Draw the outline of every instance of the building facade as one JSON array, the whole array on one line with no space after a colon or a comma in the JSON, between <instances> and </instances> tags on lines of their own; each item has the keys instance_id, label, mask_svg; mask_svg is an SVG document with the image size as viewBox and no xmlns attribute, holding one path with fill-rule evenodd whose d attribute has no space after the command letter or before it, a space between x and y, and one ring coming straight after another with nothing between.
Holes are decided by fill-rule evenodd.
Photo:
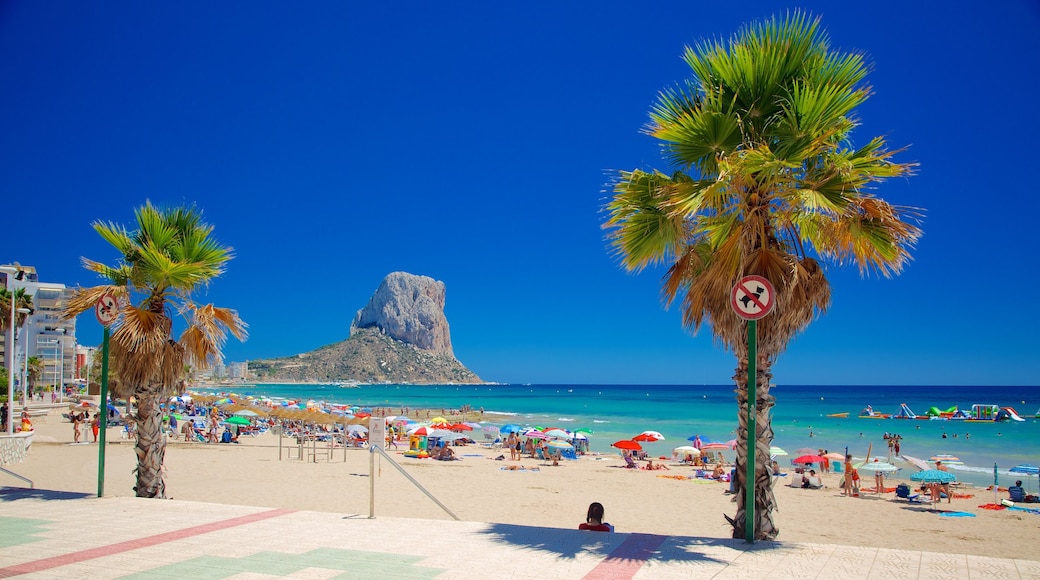
<instances>
[{"instance_id":1,"label":"building facade","mask_svg":"<svg viewBox=\"0 0 1040 580\"><path fill-rule=\"evenodd\" d=\"M36 382L37 388L50 388L71 383L77 377L76 336L76 319L62 320L61 315L74 290L59 283L41 282L35 268L31 266L7 265L22 271L21 281L0 272L0 278L9 290L24 289L33 299L33 313L29 315L24 325L16 330L15 349L9 349L6 343L7 337L3 337L3 358L6 366L9 351L12 351L16 372L16 383L21 384L27 359L34 356L39 358L42 364L42 372Z\"/></svg>"}]
</instances>

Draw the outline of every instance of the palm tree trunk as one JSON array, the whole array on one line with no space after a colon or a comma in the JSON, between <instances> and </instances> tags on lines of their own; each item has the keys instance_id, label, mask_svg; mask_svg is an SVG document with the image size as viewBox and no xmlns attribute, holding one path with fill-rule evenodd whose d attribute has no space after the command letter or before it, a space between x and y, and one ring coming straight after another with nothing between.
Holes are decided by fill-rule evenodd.
<instances>
[{"instance_id":1,"label":"palm tree trunk","mask_svg":"<svg viewBox=\"0 0 1040 580\"><path fill-rule=\"evenodd\" d=\"M135 489L137 497L156 498L165 498L165 486L162 476L162 472L166 443L165 435L162 430L162 416L160 410L158 392L139 392L134 395L137 399L137 411L135 417L137 424L137 440L135 449L138 460L136 471L137 479Z\"/></svg>"},{"instance_id":2,"label":"palm tree trunk","mask_svg":"<svg viewBox=\"0 0 1040 580\"><path fill-rule=\"evenodd\" d=\"M763 357L759 357L756 367L757 374L756 393L755 477L754 540L774 540L779 531L773 521L773 511L775 507L775 498L773 494L769 452L773 438L771 423L771 409L776 402L769 392L769 384L772 376L771 367ZM737 384L738 422L735 481L737 512L734 518L725 517L733 527L733 539L745 539L746 509L747 461L746 444L748 436L747 405L748 396L747 383L748 368L746 356L741 358L734 379Z\"/></svg>"}]
</instances>

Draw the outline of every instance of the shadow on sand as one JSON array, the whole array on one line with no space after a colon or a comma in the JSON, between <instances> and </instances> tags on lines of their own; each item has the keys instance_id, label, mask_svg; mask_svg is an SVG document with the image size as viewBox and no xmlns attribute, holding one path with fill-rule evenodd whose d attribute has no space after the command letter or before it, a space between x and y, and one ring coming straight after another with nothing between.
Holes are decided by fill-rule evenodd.
<instances>
[{"instance_id":1,"label":"shadow on sand","mask_svg":"<svg viewBox=\"0 0 1040 580\"><path fill-rule=\"evenodd\" d=\"M96 497L96 494L42 489L35 489L11 487L0 487L0 502L11 502L26 499L34 499L54 501L76 500Z\"/></svg>"}]
</instances>

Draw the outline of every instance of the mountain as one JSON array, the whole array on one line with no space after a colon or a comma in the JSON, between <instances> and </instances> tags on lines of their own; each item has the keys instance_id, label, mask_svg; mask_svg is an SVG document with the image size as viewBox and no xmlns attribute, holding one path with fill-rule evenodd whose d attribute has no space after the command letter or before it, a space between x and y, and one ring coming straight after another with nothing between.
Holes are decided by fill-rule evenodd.
<instances>
[{"instance_id":1,"label":"mountain","mask_svg":"<svg viewBox=\"0 0 1040 580\"><path fill-rule=\"evenodd\" d=\"M384 279L365 307L358 311L351 325L349 339L290 357L249 361L250 379L268 382L335 382L352 380L364 383L388 382L413 384L480 383L481 379L454 357L449 328L444 312L446 289L444 283L429 277L394 271Z\"/></svg>"}]
</instances>

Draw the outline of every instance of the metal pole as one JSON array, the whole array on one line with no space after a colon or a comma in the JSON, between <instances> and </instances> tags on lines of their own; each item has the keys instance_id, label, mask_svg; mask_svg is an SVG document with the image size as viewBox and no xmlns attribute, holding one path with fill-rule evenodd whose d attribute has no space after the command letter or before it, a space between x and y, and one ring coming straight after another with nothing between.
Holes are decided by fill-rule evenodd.
<instances>
[{"instance_id":1,"label":"metal pole","mask_svg":"<svg viewBox=\"0 0 1040 580\"><path fill-rule=\"evenodd\" d=\"M23 400L27 400L27 376L28 354L28 336L24 338L25 344L23 344L23 369L21 383L22 381Z\"/></svg>"},{"instance_id":2,"label":"metal pole","mask_svg":"<svg viewBox=\"0 0 1040 580\"><path fill-rule=\"evenodd\" d=\"M9 330L11 339L8 343L5 336L5 364L8 368L8 417L7 434L11 436L14 432L13 429L15 413L14 398L14 375L16 367L13 363L15 332L16 301L11 278L12 274L8 272L7 277L7 287L9 294L11 303L10 316L10 323Z\"/></svg>"},{"instance_id":3,"label":"metal pole","mask_svg":"<svg viewBox=\"0 0 1040 580\"><path fill-rule=\"evenodd\" d=\"M755 449L757 442L757 432L755 414L756 410L757 386L757 320L749 320L748 325L748 353L747 402L748 430L746 442L747 451L746 455L745 508L746 515L745 526L745 538L748 543L753 543L755 539L755 483L756 479L755 458Z\"/></svg>"},{"instance_id":4,"label":"metal pole","mask_svg":"<svg viewBox=\"0 0 1040 580\"><path fill-rule=\"evenodd\" d=\"M103 333L100 403L99 407L104 410L101 413L99 436L98 484L98 498L103 497L104 493L105 465L106 430L107 429L108 405L108 374L109 352L110 334L109 327L105 325ZM89 391L89 381L88 383L88 393Z\"/></svg>"}]
</instances>

